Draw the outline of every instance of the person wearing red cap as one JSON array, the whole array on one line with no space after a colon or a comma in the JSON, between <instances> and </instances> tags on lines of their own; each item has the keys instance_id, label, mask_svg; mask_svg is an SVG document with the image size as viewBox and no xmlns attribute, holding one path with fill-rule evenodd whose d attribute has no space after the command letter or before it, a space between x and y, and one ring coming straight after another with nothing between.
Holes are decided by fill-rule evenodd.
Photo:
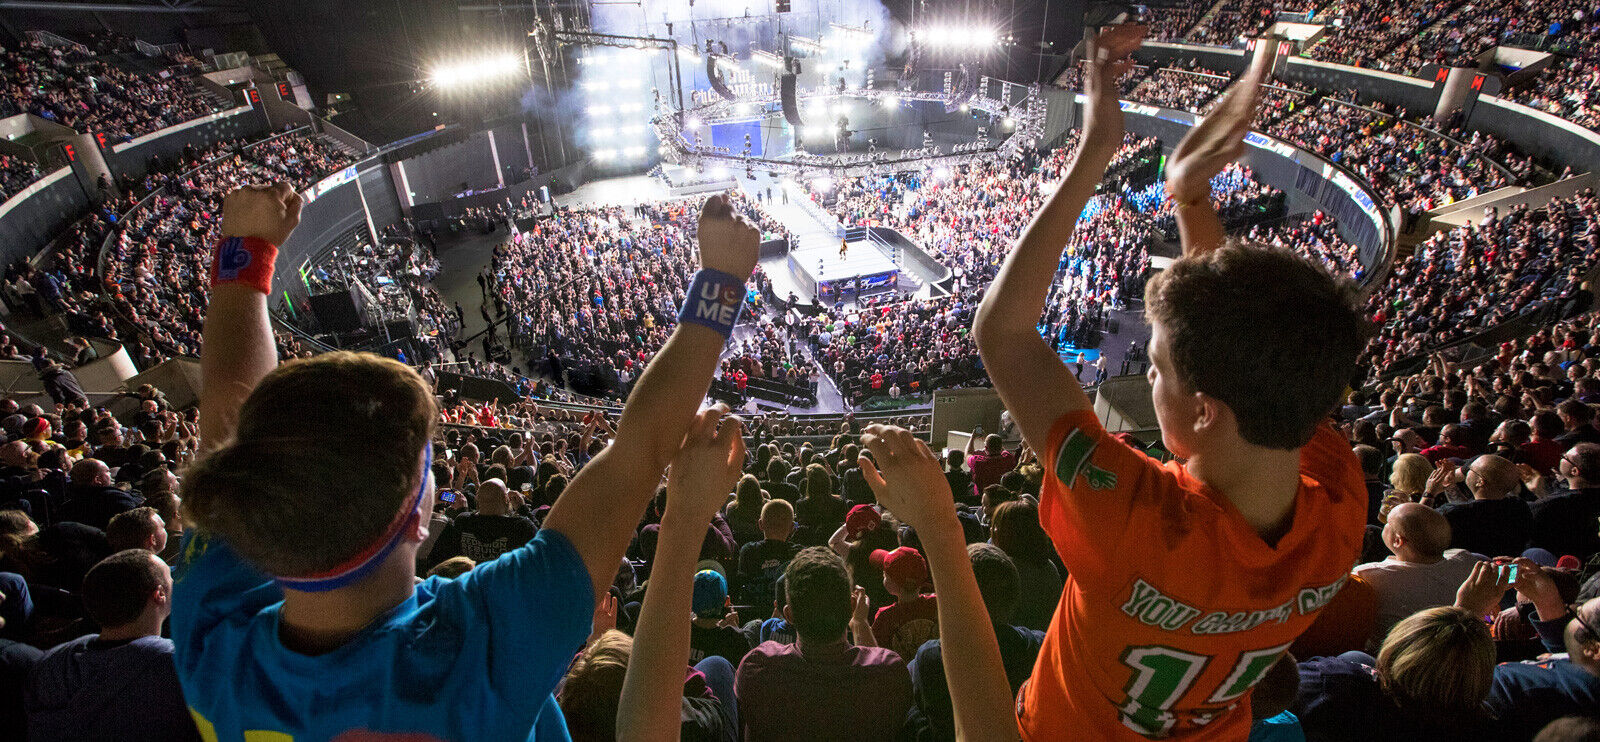
<instances>
[{"instance_id":1,"label":"person wearing red cap","mask_svg":"<svg viewBox=\"0 0 1600 742\"><path fill-rule=\"evenodd\" d=\"M891 551L873 550L870 561L882 570L884 588L895 597L895 602L878 610L872 623L872 634L879 645L894 650L909 663L924 642L938 638L938 620L936 595L921 592L929 576L926 562L918 550L912 547L902 546Z\"/></svg>"},{"instance_id":2,"label":"person wearing red cap","mask_svg":"<svg viewBox=\"0 0 1600 742\"><path fill-rule=\"evenodd\" d=\"M829 540L829 547L843 558L849 559L852 544L860 540L863 534L878 528L881 522L881 516L873 505L859 504L850 509L843 524L832 535Z\"/></svg>"}]
</instances>

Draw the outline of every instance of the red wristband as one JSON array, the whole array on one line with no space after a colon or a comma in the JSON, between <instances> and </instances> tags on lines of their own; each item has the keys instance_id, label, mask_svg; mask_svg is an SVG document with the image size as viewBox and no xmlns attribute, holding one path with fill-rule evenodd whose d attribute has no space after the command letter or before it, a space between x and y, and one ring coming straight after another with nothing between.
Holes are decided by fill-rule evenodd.
<instances>
[{"instance_id":1,"label":"red wristband","mask_svg":"<svg viewBox=\"0 0 1600 742\"><path fill-rule=\"evenodd\" d=\"M228 237L219 241L213 253L211 267L211 283L213 287L226 284L240 284L254 288L264 294L271 294L271 284L278 247L263 239L254 237Z\"/></svg>"}]
</instances>

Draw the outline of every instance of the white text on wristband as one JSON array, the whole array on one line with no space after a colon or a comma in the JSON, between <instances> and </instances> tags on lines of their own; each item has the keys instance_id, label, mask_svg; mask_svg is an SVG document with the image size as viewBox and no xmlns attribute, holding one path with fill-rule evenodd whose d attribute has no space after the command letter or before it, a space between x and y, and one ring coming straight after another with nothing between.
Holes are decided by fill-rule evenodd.
<instances>
[{"instance_id":1,"label":"white text on wristband","mask_svg":"<svg viewBox=\"0 0 1600 742\"><path fill-rule=\"evenodd\" d=\"M690 286L687 298L678 318L679 323L699 324L717 331L725 338L730 337L739 316L746 294L744 281L730 274L712 269L702 269L695 276Z\"/></svg>"}]
</instances>

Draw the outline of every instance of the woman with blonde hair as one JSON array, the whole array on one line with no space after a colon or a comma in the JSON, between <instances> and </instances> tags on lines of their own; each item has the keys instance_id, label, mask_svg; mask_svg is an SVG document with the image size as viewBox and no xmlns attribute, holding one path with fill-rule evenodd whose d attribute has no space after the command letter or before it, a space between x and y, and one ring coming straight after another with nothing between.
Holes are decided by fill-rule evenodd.
<instances>
[{"instance_id":1,"label":"woman with blonde hair","mask_svg":"<svg viewBox=\"0 0 1600 742\"><path fill-rule=\"evenodd\" d=\"M1454 605L1421 610L1392 627L1376 658L1359 652L1313 659L1300 665L1301 687L1292 711L1300 718L1308 741L1344 740L1427 742L1490 740L1495 737L1485 702L1490 692L1496 661L1495 647L1487 625L1469 611Z\"/></svg>"},{"instance_id":2,"label":"woman with blonde hair","mask_svg":"<svg viewBox=\"0 0 1600 742\"><path fill-rule=\"evenodd\" d=\"M1389 474L1389 490L1384 495L1384 506L1381 511L1383 517L1378 520L1386 520L1394 506L1403 502L1417 502L1422 500L1422 491L1427 488L1427 480L1434 471L1434 466L1421 454L1400 454Z\"/></svg>"}]
</instances>

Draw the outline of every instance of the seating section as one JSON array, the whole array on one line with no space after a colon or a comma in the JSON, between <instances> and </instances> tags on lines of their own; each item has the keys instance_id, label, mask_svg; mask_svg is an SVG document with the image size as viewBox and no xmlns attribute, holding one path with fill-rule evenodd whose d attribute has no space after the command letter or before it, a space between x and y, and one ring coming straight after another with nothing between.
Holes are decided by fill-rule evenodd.
<instances>
[{"instance_id":1,"label":"seating section","mask_svg":"<svg viewBox=\"0 0 1600 742\"><path fill-rule=\"evenodd\" d=\"M111 142L120 142L220 110L214 101L200 94L182 75L162 76L124 70L95 57L87 57L67 48L26 41L0 55L0 116L30 113L85 133L105 134Z\"/></svg>"}]
</instances>

